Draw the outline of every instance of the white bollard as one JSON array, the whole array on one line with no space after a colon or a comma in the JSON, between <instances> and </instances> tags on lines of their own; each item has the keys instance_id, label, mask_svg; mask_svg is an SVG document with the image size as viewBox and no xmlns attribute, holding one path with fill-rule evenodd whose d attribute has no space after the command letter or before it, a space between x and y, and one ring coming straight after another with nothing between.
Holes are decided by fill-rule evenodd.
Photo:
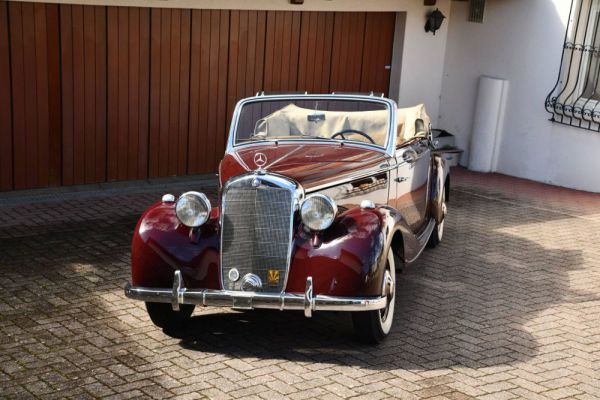
<instances>
[{"instance_id":1,"label":"white bollard","mask_svg":"<svg viewBox=\"0 0 600 400\"><path fill-rule=\"evenodd\" d=\"M500 145L504 115L505 102L508 88L508 81L506 80L485 76L481 76L479 79L477 98L475 109L470 147L468 168L473 171L486 172L492 172L496 170L497 164L498 153Z\"/></svg>"}]
</instances>

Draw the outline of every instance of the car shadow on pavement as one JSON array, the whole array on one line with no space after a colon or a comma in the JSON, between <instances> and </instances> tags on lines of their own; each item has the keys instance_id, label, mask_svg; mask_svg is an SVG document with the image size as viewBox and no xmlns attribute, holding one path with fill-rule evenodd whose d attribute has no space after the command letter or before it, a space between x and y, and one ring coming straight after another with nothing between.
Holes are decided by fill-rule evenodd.
<instances>
[{"instance_id":1,"label":"car shadow on pavement","mask_svg":"<svg viewBox=\"0 0 600 400\"><path fill-rule=\"evenodd\" d=\"M394 369L429 370L459 365L474 368L525 362L536 355L539 345L529 325L545 311L565 299L579 295L570 291L568 284L568 273L583 263L581 251L561 248L552 232L546 234L545 242L536 239L535 234L541 224L569 224L562 215L528 207L500 205L496 202L455 191L450 204L450 216L447 222L444 241L437 249L425 251L419 260L398 277L395 319L393 329L386 341L375 347L361 344L354 339L350 316L344 313L316 313L312 319L306 319L301 312L257 311L234 313L198 315L176 329L166 333L179 339L183 348L241 358L282 359L295 361L322 362L378 369Z\"/></svg>"}]
</instances>

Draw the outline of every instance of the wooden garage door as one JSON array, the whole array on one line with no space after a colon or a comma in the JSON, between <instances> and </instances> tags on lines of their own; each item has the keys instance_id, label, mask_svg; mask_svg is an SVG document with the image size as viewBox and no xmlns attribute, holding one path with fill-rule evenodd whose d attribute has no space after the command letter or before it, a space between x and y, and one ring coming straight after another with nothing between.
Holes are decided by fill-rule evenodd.
<instances>
[{"instance_id":1,"label":"wooden garage door","mask_svg":"<svg viewBox=\"0 0 600 400\"><path fill-rule=\"evenodd\" d=\"M321 94L335 91L388 92L390 70L384 67L391 63L395 13L371 13L191 10L43 4L0 1L0 190L79 184L211 172L215 171L224 150L230 116L237 100L259 92L304 91Z\"/></svg>"}]
</instances>

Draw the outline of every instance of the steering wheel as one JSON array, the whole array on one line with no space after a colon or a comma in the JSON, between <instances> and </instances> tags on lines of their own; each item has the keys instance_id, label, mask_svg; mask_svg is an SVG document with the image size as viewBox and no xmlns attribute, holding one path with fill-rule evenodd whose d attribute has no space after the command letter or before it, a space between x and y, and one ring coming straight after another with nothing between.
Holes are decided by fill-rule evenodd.
<instances>
[{"instance_id":1,"label":"steering wheel","mask_svg":"<svg viewBox=\"0 0 600 400\"><path fill-rule=\"evenodd\" d=\"M358 130L351 129L347 129L334 133L331 137L333 140L336 136L340 136L345 140L344 134L357 134L364 137L369 140L372 144L376 144L372 137L370 136L366 133Z\"/></svg>"}]
</instances>

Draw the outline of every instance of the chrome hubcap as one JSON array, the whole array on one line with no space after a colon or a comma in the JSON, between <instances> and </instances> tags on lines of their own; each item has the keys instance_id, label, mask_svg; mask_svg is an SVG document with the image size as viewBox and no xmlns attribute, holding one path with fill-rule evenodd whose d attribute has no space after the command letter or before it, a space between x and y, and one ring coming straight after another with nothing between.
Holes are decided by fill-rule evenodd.
<instances>
[{"instance_id":1,"label":"chrome hubcap","mask_svg":"<svg viewBox=\"0 0 600 400\"><path fill-rule=\"evenodd\" d=\"M386 321L389 315L390 307L394 298L394 284L393 279L389 270L386 270L384 278L384 292L387 299L387 304L385 308L381 310L381 321L384 322Z\"/></svg>"},{"instance_id":2,"label":"chrome hubcap","mask_svg":"<svg viewBox=\"0 0 600 400\"><path fill-rule=\"evenodd\" d=\"M442 220L441 222L437 224L437 229L438 239L441 240L443 235L445 218L447 214L447 206L445 200L445 190L442 194Z\"/></svg>"},{"instance_id":3,"label":"chrome hubcap","mask_svg":"<svg viewBox=\"0 0 600 400\"><path fill-rule=\"evenodd\" d=\"M388 256L388 264L384 274L382 285L382 294L387 298L386 307L379 312L379 319L380 327L384 334L388 334L391 329L394 314L395 300L395 265L392 251L390 249Z\"/></svg>"}]
</instances>

